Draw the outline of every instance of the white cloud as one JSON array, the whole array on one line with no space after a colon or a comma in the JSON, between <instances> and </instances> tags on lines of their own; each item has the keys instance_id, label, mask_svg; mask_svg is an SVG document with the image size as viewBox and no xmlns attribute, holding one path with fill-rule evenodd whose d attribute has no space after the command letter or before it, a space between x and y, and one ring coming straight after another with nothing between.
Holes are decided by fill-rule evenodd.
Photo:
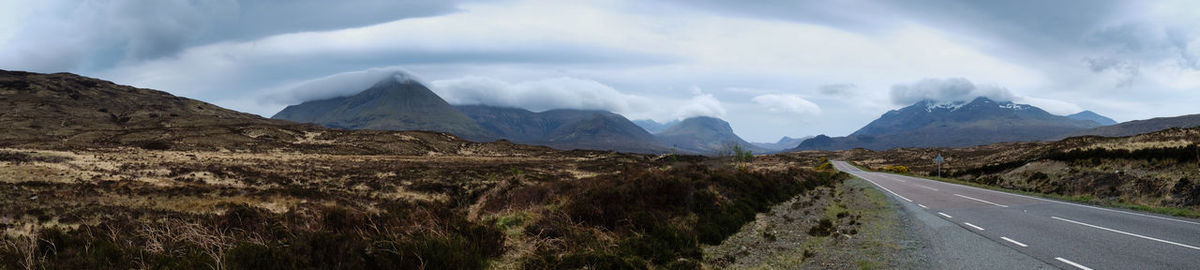
<instances>
[{"instance_id":1,"label":"white cloud","mask_svg":"<svg viewBox=\"0 0 1200 270\"><path fill-rule=\"evenodd\" d=\"M790 95L768 94L754 97L752 101L766 108L771 112L784 113L790 113L808 116L812 116L821 114L821 108L816 104L797 95Z\"/></svg>"},{"instance_id":2,"label":"white cloud","mask_svg":"<svg viewBox=\"0 0 1200 270\"><path fill-rule=\"evenodd\" d=\"M389 77L400 77L406 79L422 81L410 72L400 67L387 67L385 68L375 68L359 71L346 72L320 78L292 84L268 92L262 100L270 103L281 104L295 104L307 101L326 99L335 97L352 95L362 91L382 80Z\"/></svg>"},{"instance_id":3,"label":"white cloud","mask_svg":"<svg viewBox=\"0 0 1200 270\"><path fill-rule=\"evenodd\" d=\"M624 114L637 114L650 110L653 106L652 102L646 97L625 94L611 87L593 80L563 77L512 83L489 77L469 76L463 78L432 81L431 86L437 94L451 104L480 104L496 106L523 108L534 111L543 111L553 109L587 109L606 110Z\"/></svg>"},{"instance_id":4,"label":"white cloud","mask_svg":"<svg viewBox=\"0 0 1200 270\"><path fill-rule=\"evenodd\" d=\"M674 114L675 118L681 120L692 117L706 116L718 118L724 118L727 112L721 102L711 94L705 94L697 91L696 95L679 107Z\"/></svg>"},{"instance_id":5,"label":"white cloud","mask_svg":"<svg viewBox=\"0 0 1200 270\"><path fill-rule=\"evenodd\" d=\"M1060 115L1067 115L1077 113L1083 111L1083 108L1076 104L1064 101L1044 98L1038 98L1026 96L1016 97L1015 102L1033 105L1053 114Z\"/></svg>"}]
</instances>

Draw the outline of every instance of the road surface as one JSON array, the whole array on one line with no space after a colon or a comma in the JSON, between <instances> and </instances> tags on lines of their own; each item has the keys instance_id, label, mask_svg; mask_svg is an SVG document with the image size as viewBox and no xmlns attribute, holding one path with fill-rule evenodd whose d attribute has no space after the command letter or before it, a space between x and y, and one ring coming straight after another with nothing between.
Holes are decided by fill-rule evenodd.
<instances>
[{"instance_id":1,"label":"road surface","mask_svg":"<svg viewBox=\"0 0 1200 270\"><path fill-rule=\"evenodd\" d=\"M1046 263L1064 269L1200 269L1200 221L1083 205L990 190L900 175L863 171L845 162L834 161L836 168L868 181L903 203L914 205L928 212L967 230Z\"/></svg>"}]
</instances>

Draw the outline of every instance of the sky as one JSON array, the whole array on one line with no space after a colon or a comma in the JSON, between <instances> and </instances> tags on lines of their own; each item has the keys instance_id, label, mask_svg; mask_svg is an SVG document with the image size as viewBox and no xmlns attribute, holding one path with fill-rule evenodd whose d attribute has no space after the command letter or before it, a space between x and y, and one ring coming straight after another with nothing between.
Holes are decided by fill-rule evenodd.
<instances>
[{"instance_id":1,"label":"sky","mask_svg":"<svg viewBox=\"0 0 1200 270\"><path fill-rule=\"evenodd\" d=\"M236 0L0 0L0 69L42 72L69 72L134 86L155 89L269 117L289 104L357 93L381 78L401 73L424 83L450 103L518 107L536 111L560 108L611 110L633 120L648 119L662 122L696 116L715 116L729 121L737 134L751 141L772 142L783 136L847 135L885 113L925 99L952 102L982 96L1034 105L1061 116L1088 109L1120 121L1200 113L1200 1L962 1L940 0L886 1L586 1L419 1L397 0L296 1Z\"/></svg>"}]
</instances>

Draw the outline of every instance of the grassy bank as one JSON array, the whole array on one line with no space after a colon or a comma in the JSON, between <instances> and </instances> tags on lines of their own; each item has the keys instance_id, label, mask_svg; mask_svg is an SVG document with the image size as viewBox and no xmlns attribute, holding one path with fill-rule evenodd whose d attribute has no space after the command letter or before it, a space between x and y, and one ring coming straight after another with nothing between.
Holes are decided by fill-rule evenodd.
<instances>
[{"instance_id":1,"label":"grassy bank","mask_svg":"<svg viewBox=\"0 0 1200 270\"><path fill-rule=\"evenodd\" d=\"M1035 192L1013 189L958 179L932 176L926 176L909 173L905 174L883 171L876 171L921 178L944 182L964 185L992 190L1024 195L1097 206L1126 209L1173 216L1192 218L1200 218L1200 211L1182 208L1155 206L1140 204L1118 201L1098 199L1092 196L1084 195L1066 195ZM851 164L863 170L870 171L875 171L869 168L851 162Z\"/></svg>"}]
</instances>

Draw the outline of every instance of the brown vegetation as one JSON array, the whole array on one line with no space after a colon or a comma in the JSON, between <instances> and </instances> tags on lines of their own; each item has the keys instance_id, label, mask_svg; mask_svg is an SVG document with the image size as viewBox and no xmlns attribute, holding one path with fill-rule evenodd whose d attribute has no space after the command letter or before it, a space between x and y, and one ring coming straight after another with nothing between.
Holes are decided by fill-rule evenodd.
<instances>
[{"instance_id":1,"label":"brown vegetation","mask_svg":"<svg viewBox=\"0 0 1200 270\"><path fill-rule=\"evenodd\" d=\"M1120 205L1172 214L1194 216L1200 213L1200 186L1196 181L1200 176L1200 128L1172 129L1126 137L1112 138L1090 136L1070 138L1055 142L1010 143L961 148L900 148L881 152L859 149L837 152L798 152L790 155L803 156L833 155L876 170L887 170L891 166L906 166L915 174L930 176L937 175L937 164L932 161L939 153L945 157L942 174L958 180L1010 189L1051 195L1086 202Z\"/></svg>"}]
</instances>

